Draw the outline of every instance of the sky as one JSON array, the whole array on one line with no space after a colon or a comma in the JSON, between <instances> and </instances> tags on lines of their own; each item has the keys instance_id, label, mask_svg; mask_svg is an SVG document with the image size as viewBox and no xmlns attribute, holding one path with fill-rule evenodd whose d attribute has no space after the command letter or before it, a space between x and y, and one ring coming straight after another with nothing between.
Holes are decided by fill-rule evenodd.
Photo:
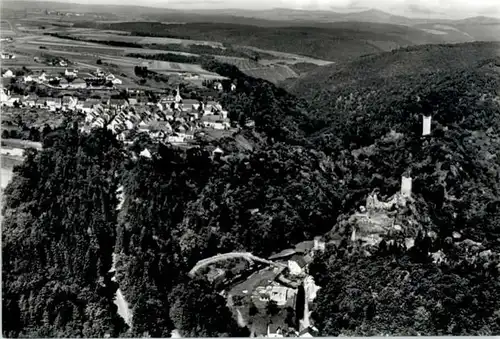
<instances>
[{"instance_id":1,"label":"sky","mask_svg":"<svg viewBox=\"0 0 500 339\"><path fill-rule=\"evenodd\" d=\"M93 4L111 4L136 5L158 7L167 7L179 9L217 9L230 8L253 9L268 9L278 7L299 9L345 11L353 11L374 8L396 14L414 17L460 17L485 16L500 17L500 0L198 0L124 0L55 0L63 2L73 2Z\"/></svg>"}]
</instances>

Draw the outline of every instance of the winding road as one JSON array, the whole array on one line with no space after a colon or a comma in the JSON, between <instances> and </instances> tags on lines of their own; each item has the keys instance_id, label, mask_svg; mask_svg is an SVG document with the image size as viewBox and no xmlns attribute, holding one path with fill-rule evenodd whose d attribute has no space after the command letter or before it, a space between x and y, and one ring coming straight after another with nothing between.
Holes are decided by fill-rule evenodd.
<instances>
[{"instance_id":1,"label":"winding road","mask_svg":"<svg viewBox=\"0 0 500 339\"><path fill-rule=\"evenodd\" d=\"M251 253L247 252L229 252L231 253L220 254L201 260L190 270L189 274L192 278L198 270L203 267L208 265L219 261L232 259L236 258L240 258L245 259L248 261L256 261L278 267L286 267L285 264L273 262L256 256Z\"/></svg>"}]
</instances>

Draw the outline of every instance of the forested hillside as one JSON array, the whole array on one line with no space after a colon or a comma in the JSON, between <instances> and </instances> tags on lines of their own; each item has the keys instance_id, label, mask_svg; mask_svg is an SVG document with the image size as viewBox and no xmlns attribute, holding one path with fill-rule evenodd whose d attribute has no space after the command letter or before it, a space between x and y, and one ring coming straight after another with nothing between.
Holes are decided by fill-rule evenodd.
<instances>
[{"instance_id":1,"label":"forested hillside","mask_svg":"<svg viewBox=\"0 0 500 339\"><path fill-rule=\"evenodd\" d=\"M126 328L123 320L116 315L116 308L112 302L114 288L105 274L111 267L111 255L114 248L116 227L115 198L117 166L122 158L119 145L111 133L99 131L89 136L80 135L77 129L69 126L61 128L47 143L53 144L39 153L34 150L27 153L25 162L15 169L13 179L5 191L4 218L2 224L2 319L3 335L9 337L102 337L106 334L117 336Z\"/></svg>"},{"instance_id":2,"label":"forested hillside","mask_svg":"<svg viewBox=\"0 0 500 339\"><path fill-rule=\"evenodd\" d=\"M415 46L380 54L361 57L351 62L329 65L314 69L305 76L295 81L287 89L300 97L304 97L308 99L317 98L320 92L346 88L345 92L367 87L373 88L389 86L395 81L401 82L414 81L413 77L432 72L444 72L440 77L446 77L446 72L459 69L473 69L496 58L500 57L500 44L489 42L477 42L464 44L435 45ZM315 103L323 100L319 98Z\"/></svg>"},{"instance_id":3,"label":"forested hillside","mask_svg":"<svg viewBox=\"0 0 500 339\"><path fill-rule=\"evenodd\" d=\"M46 140L44 151L30 154L7 189L3 237L3 326L5 336L138 336L167 337L175 328L184 336L249 336L248 330L239 327L225 305L226 300L204 281L189 278L187 273L199 259L237 249L265 257L318 235L342 241L327 244L327 251L317 258L310 268L320 288L311 317L322 335L389 335L500 334L500 148L500 72L489 44L463 45L445 57L466 55L449 66L432 58L447 46L429 46L389 53L371 61L375 69L356 70L363 58L330 78L329 68L324 68L316 93L308 92L300 99L266 81L250 78L233 66L206 59L203 67L228 77L237 84L235 92L226 91L220 98L233 119L243 124L253 119L256 128L245 127L232 137L185 151L165 146L151 147L152 159L131 156L152 143L146 138L127 151L108 131L96 130L87 136L68 125ZM385 200L399 191L402 174L412 175L414 189L405 209L387 212L397 213L402 222L398 236L380 233L381 241L367 246L350 240L354 225L351 217L375 190ZM113 251L117 255L116 278L133 312L132 330L117 316L112 300L115 289L107 277ZM397 69L380 78L378 65L390 68L409 53L417 55L421 63ZM422 137L422 114L432 115L432 135ZM119 211L115 191L122 185L125 200ZM220 159L212 158L211 151L217 145L226 152ZM415 246L406 246L405 238L412 238ZM349 70L355 80L346 81Z\"/></svg>"}]
</instances>

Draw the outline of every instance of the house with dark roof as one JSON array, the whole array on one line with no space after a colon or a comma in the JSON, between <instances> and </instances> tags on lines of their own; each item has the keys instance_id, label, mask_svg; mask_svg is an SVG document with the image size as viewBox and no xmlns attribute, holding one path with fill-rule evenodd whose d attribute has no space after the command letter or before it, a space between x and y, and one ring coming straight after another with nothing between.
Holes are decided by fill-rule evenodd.
<instances>
[{"instance_id":1,"label":"house with dark roof","mask_svg":"<svg viewBox=\"0 0 500 339\"><path fill-rule=\"evenodd\" d=\"M270 259L268 260L274 260L279 259L290 258L297 253L295 249L285 249L278 253L274 254L268 258Z\"/></svg>"},{"instance_id":2,"label":"house with dark roof","mask_svg":"<svg viewBox=\"0 0 500 339\"><path fill-rule=\"evenodd\" d=\"M297 252L304 253L308 253L312 251L314 247L314 241L310 240L312 241L304 241L297 244L296 243L295 249Z\"/></svg>"},{"instance_id":3,"label":"house with dark roof","mask_svg":"<svg viewBox=\"0 0 500 339\"><path fill-rule=\"evenodd\" d=\"M110 99L109 101L109 105L113 108L123 108L129 105L125 99Z\"/></svg>"},{"instance_id":4,"label":"house with dark roof","mask_svg":"<svg viewBox=\"0 0 500 339\"><path fill-rule=\"evenodd\" d=\"M304 255L294 254L288 261L288 267L291 275L300 275L304 273L305 273L305 267L311 263L313 259L310 255Z\"/></svg>"}]
</instances>

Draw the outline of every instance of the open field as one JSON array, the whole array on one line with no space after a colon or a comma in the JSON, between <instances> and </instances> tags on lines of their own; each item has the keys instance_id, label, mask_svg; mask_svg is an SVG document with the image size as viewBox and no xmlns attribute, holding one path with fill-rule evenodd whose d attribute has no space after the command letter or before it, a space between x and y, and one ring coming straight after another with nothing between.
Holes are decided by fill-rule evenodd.
<instances>
[{"instance_id":1,"label":"open field","mask_svg":"<svg viewBox=\"0 0 500 339\"><path fill-rule=\"evenodd\" d=\"M295 78L299 76L296 72L287 65L279 64L280 60L275 60L274 62L262 61L257 62L252 60L241 58L218 56L217 59L223 62L234 65L240 69L241 71L250 76L267 80L274 83L280 82L286 79Z\"/></svg>"},{"instance_id":2,"label":"open field","mask_svg":"<svg viewBox=\"0 0 500 339\"><path fill-rule=\"evenodd\" d=\"M96 43L59 38L51 36L40 36L36 37L31 37L28 39L23 39L23 44L29 46L36 46L37 49L40 46L45 46L53 50L73 51L78 52L93 54L122 55L133 53L150 54L171 53L189 56L194 54L182 52L159 50L161 49L152 49L128 47L121 47L109 46Z\"/></svg>"},{"instance_id":3,"label":"open field","mask_svg":"<svg viewBox=\"0 0 500 339\"><path fill-rule=\"evenodd\" d=\"M262 49L250 46L244 46L244 47L257 52L265 52L276 56L277 59L281 59L278 61L293 64L301 62L310 63L320 66L331 64L334 63L331 61L323 60L295 54L275 51L267 50Z\"/></svg>"},{"instance_id":4,"label":"open field","mask_svg":"<svg viewBox=\"0 0 500 339\"><path fill-rule=\"evenodd\" d=\"M193 80L185 80L201 86L201 80L210 80L221 78L217 74L206 71L198 64L151 60L128 57L127 54L140 54L145 55L169 53L186 56L200 56L198 54L161 49L117 46L111 46L103 43L110 41L133 43L140 45L160 45L175 44L187 46L195 44L223 48L222 43L210 41L156 37L132 36L130 32L105 29L88 28L65 26L49 18L29 18L3 22L4 26L8 28L14 25L22 30L8 47L3 50L16 54L16 59L6 60L1 67L19 68L25 66L34 70L49 70L47 64L35 62L33 58L46 56L57 57L62 57L74 63L71 67L76 67L81 71L90 72L99 67L120 77L123 82L122 87L138 88L139 84L133 68L137 66L146 66L150 70L166 76L196 74L200 78ZM278 83L286 79L297 78L299 74L286 64L309 62L318 65L330 62L287 53L264 50L252 47L244 47L250 50L276 56L274 60L263 59L256 61L244 57L214 56L219 60L236 66L248 75L267 80L274 83ZM104 42L102 43L74 40L48 35L40 35L49 32L72 36L78 38ZM145 88L162 86L162 82L148 84L142 84ZM98 59L102 60L103 64L97 65ZM41 24L46 29L40 30Z\"/></svg>"},{"instance_id":5,"label":"open field","mask_svg":"<svg viewBox=\"0 0 500 339\"><path fill-rule=\"evenodd\" d=\"M0 22L0 33L2 38L14 36L16 34L14 30L15 28L11 26L10 22L3 20L1 21Z\"/></svg>"},{"instance_id":6,"label":"open field","mask_svg":"<svg viewBox=\"0 0 500 339\"><path fill-rule=\"evenodd\" d=\"M111 31L102 31L91 29L80 29L80 31L72 31L77 29L71 29L66 32L68 35L80 38L103 41L114 41L129 42L141 44L176 44L189 45L193 44L210 46L219 48L223 48L222 43L199 40L180 39L159 37L150 37L134 36L121 33L121 34Z\"/></svg>"},{"instance_id":7,"label":"open field","mask_svg":"<svg viewBox=\"0 0 500 339\"><path fill-rule=\"evenodd\" d=\"M202 69L200 65L148 60L123 56L130 53L140 53L144 54L155 53L165 53L165 51L160 50L120 47L107 46L94 43L80 41L76 41L49 36L24 36L16 40L9 49L16 54L16 59L8 60L3 64L3 67L19 68L25 66L31 69L48 69L52 67L42 63L37 63L32 59L36 56L40 57L46 55L57 57L63 57L76 64L74 66L82 71L93 71L97 68L103 68L117 75L124 81L123 86L137 87L134 81L120 77L125 75L130 78L135 78L134 69L135 66L146 66L152 71L168 75L173 74L194 73L203 78L210 79L220 77L216 74ZM104 65L97 65L97 59L103 60ZM176 52L172 52L177 54L192 55L188 53ZM44 46L48 49L40 49L39 46ZM65 68L57 69L59 71L64 71Z\"/></svg>"},{"instance_id":8,"label":"open field","mask_svg":"<svg viewBox=\"0 0 500 339\"><path fill-rule=\"evenodd\" d=\"M172 62L154 60L150 60L140 59L128 57L113 57L103 56L101 60L112 63L121 67L146 66L150 70L159 73L166 72L189 73L196 73L202 75L212 75L217 76L216 74L205 70L199 65L195 64L188 64Z\"/></svg>"}]
</instances>

